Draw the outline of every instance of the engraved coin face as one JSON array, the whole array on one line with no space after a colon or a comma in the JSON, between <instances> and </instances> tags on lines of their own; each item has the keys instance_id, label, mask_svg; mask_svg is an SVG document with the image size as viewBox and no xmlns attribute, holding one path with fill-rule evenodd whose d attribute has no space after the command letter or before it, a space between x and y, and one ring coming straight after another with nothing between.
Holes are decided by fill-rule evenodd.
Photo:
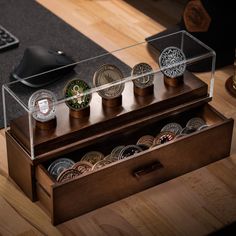
<instances>
[{"instance_id":1,"label":"engraved coin face","mask_svg":"<svg viewBox=\"0 0 236 236\"><path fill-rule=\"evenodd\" d=\"M60 174L57 178L57 181L62 183L63 182L69 181L70 180L82 174L81 173L81 172L76 169L71 168L66 170L65 170L62 172Z\"/></svg>"},{"instance_id":2,"label":"engraved coin face","mask_svg":"<svg viewBox=\"0 0 236 236\"><path fill-rule=\"evenodd\" d=\"M164 132L160 132L156 137L154 141L154 146L163 144L172 140L176 137L175 133L168 131L162 131Z\"/></svg>"},{"instance_id":3,"label":"engraved coin face","mask_svg":"<svg viewBox=\"0 0 236 236\"><path fill-rule=\"evenodd\" d=\"M89 104L91 100L92 96L91 94L87 94L83 95L85 93L90 89L90 87L85 81L78 79L74 79L70 81L69 81L66 86L64 90L64 94L65 98L71 98L71 99L66 101L66 104L70 109L75 110L80 110L87 107ZM78 96L76 97L73 96ZM70 97L75 97L73 98Z\"/></svg>"},{"instance_id":4,"label":"engraved coin face","mask_svg":"<svg viewBox=\"0 0 236 236\"><path fill-rule=\"evenodd\" d=\"M161 54L159 58L159 62L160 68L164 75L171 78L175 78L182 75L185 71L186 67L186 58L183 52L179 48L175 47L169 47L165 49L164 49Z\"/></svg>"},{"instance_id":5,"label":"engraved coin face","mask_svg":"<svg viewBox=\"0 0 236 236\"><path fill-rule=\"evenodd\" d=\"M95 73L93 78L93 82L94 86L98 87L109 83L112 83L123 80L123 75L122 73L116 66L112 65L104 65L98 69ZM124 83L120 83L122 84L115 85L105 89L98 91L98 94L102 97L108 99L110 99L118 97L121 95L124 89Z\"/></svg>"},{"instance_id":6,"label":"engraved coin face","mask_svg":"<svg viewBox=\"0 0 236 236\"><path fill-rule=\"evenodd\" d=\"M200 127L204 125L206 125L206 123L202 118L198 117L195 117L191 119L187 122L186 127L190 128L194 128L196 130Z\"/></svg>"},{"instance_id":7,"label":"engraved coin face","mask_svg":"<svg viewBox=\"0 0 236 236\"><path fill-rule=\"evenodd\" d=\"M91 162L83 161L78 161L80 162L76 162L72 167L74 169L76 169L82 174L86 172L91 171L93 167L93 164L89 163Z\"/></svg>"},{"instance_id":8,"label":"engraved coin face","mask_svg":"<svg viewBox=\"0 0 236 236\"><path fill-rule=\"evenodd\" d=\"M55 103L57 100L55 94L48 90L42 89L41 89L32 94L30 98L29 97L28 106L30 111L32 111L32 115L34 119L41 122L45 122L55 118L55 114L56 110Z\"/></svg>"},{"instance_id":9,"label":"engraved coin face","mask_svg":"<svg viewBox=\"0 0 236 236\"><path fill-rule=\"evenodd\" d=\"M96 170L101 168L107 165L112 163L113 161L109 159L104 159L100 161L99 161L93 166L93 170Z\"/></svg>"},{"instance_id":10,"label":"engraved coin face","mask_svg":"<svg viewBox=\"0 0 236 236\"><path fill-rule=\"evenodd\" d=\"M129 145L125 147L121 150L121 151L118 157L118 160L120 160L128 157L138 153L141 152L142 152L142 150L139 146L135 145Z\"/></svg>"},{"instance_id":11,"label":"engraved coin face","mask_svg":"<svg viewBox=\"0 0 236 236\"><path fill-rule=\"evenodd\" d=\"M81 161L85 161L89 162L93 165L97 162L103 159L104 159L104 155L100 152L96 151L91 151L87 153L81 158Z\"/></svg>"},{"instance_id":12,"label":"engraved coin face","mask_svg":"<svg viewBox=\"0 0 236 236\"><path fill-rule=\"evenodd\" d=\"M56 179L57 179L57 178L61 172L62 172L67 169L72 167L75 163L73 160L66 158L60 158L51 163L47 170L48 170L49 174Z\"/></svg>"},{"instance_id":13,"label":"engraved coin face","mask_svg":"<svg viewBox=\"0 0 236 236\"><path fill-rule=\"evenodd\" d=\"M134 66L131 73L132 76L140 76L140 77L134 80L133 81L135 85L136 86L140 88L144 88L149 86L153 84L154 75L153 73L151 74L142 76L141 75L153 72L153 70L151 66L149 64L145 63L139 63Z\"/></svg>"},{"instance_id":14,"label":"engraved coin face","mask_svg":"<svg viewBox=\"0 0 236 236\"><path fill-rule=\"evenodd\" d=\"M180 124L176 123L172 122L174 123L169 123L164 126L161 130L161 132L165 131L169 131L175 133L176 135L180 134L182 130L182 126Z\"/></svg>"}]
</instances>

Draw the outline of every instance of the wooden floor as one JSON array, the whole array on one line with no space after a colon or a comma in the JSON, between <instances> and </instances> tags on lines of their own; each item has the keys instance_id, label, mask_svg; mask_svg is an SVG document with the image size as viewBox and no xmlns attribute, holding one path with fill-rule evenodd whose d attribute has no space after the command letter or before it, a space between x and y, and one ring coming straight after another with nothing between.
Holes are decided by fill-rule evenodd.
<instances>
[{"instance_id":1,"label":"wooden floor","mask_svg":"<svg viewBox=\"0 0 236 236\"><path fill-rule=\"evenodd\" d=\"M38 205L30 201L7 176L7 165L4 135L4 131L0 130L0 235L89 235L107 235L111 236L122 235L144 235L206 235L236 221L236 132L234 128L231 156L225 159L135 195L64 223L56 227L52 226L49 218ZM117 0L37 0L43 5L90 38L109 51L142 41L147 37L159 32L169 25L177 22L183 7L182 1L152 0L125 1ZM236 118L236 99L231 97L226 91L224 85L226 80L232 73L232 68L228 67L217 72L213 100L211 104L226 116ZM141 2L143 6L142 12L140 10Z\"/></svg>"}]
</instances>

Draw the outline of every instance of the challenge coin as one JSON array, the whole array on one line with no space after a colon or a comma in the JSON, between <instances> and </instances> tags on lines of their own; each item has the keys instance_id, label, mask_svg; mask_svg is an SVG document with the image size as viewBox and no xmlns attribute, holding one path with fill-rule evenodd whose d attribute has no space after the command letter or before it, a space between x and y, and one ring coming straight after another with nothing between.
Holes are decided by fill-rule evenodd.
<instances>
[{"instance_id":1,"label":"challenge coin","mask_svg":"<svg viewBox=\"0 0 236 236\"><path fill-rule=\"evenodd\" d=\"M135 85L136 86L140 88L144 88L149 86L153 84L154 77L153 71L152 67L148 64L146 63L139 63L134 66L132 70L131 75L137 77L139 76L140 77L134 80L133 81ZM150 74L142 76L144 74L148 74L146 73L150 73Z\"/></svg>"},{"instance_id":2,"label":"challenge coin","mask_svg":"<svg viewBox=\"0 0 236 236\"><path fill-rule=\"evenodd\" d=\"M175 133L176 135L180 134L182 130L182 126L180 124L173 122L171 123L169 123L164 126L161 130L161 132L165 131L169 131Z\"/></svg>"},{"instance_id":3,"label":"challenge coin","mask_svg":"<svg viewBox=\"0 0 236 236\"><path fill-rule=\"evenodd\" d=\"M123 76L122 72L115 66L106 64L108 65L104 65L98 69L95 73L93 78L93 82L94 86L98 87L106 84L113 83L123 80ZM102 97L108 99L110 99L118 97L121 95L124 89L124 83L119 83L121 84L111 86L108 88L98 91L98 94Z\"/></svg>"},{"instance_id":4,"label":"challenge coin","mask_svg":"<svg viewBox=\"0 0 236 236\"><path fill-rule=\"evenodd\" d=\"M93 166L90 162L86 161L78 161L80 162L76 162L72 167L73 169L77 169L82 174L86 172L91 171Z\"/></svg>"},{"instance_id":5,"label":"challenge coin","mask_svg":"<svg viewBox=\"0 0 236 236\"><path fill-rule=\"evenodd\" d=\"M164 132L160 132L156 137L154 141L154 146L163 144L172 140L176 137L175 133L168 131L162 131Z\"/></svg>"},{"instance_id":6,"label":"challenge coin","mask_svg":"<svg viewBox=\"0 0 236 236\"><path fill-rule=\"evenodd\" d=\"M97 170L107 165L112 163L113 161L109 159L104 159L100 161L99 161L93 166L93 170Z\"/></svg>"},{"instance_id":7,"label":"challenge coin","mask_svg":"<svg viewBox=\"0 0 236 236\"><path fill-rule=\"evenodd\" d=\"M32 113L33 118L38 121L43 122L45 122L55 118L55 114L56 110L55 102L57 101L55 94L49 90L41 89L32 94L28 101L28 105L29 109Z\"/></svg>"},{"instance_id":8,"label":"challenge coin","mask_svg":"<svg viewBox=\"0 0 236 236\"><path fill-rule=\"evenodd\" d=\"M118 160L120 160L136 154L140 152L142 152L142 150L139 146L135 145L129 145L125 147L121 150L121 151L118 157Z\"/></svg>"},{"instance_id":9,"label":"challenge coin","mask_svg":"<svg viewBox=\"0 0 236 236\"><path fill-rule=\"evenodd\" d=\"M74 79L70 81L69 81L66 86L64 90L64 94L65 98L72 98L65 101L67 102L65 102L68 107L73 110L80 110L87 107L90 103L92 96L91 94L83 94L90 90L90 86L84 81L79 79Z\"/></svg>"},{"instance_id":10,"label":"challenge coin","mask_svg":"<svg viewBox=\"0 0 236 236\"><path fill-rule=\"evenodd\" d=\"M68 181L82 174L81 173L81 172L76 169L71 168L66 170L65 170L62 172L60 174L57 178L57 181L61 183Z\"/></svg>"},{"instance_id":11,"label":"challenge coin","mask_svg":"<svg viewBox=\"0 0 236 236\"><path fill-rule=\"evenodd\" d=\"M141 137L140 137L138 141L137 140L137 145L142 144L147 145L145 146L151 147L153 145L154 137L151 135L145 135Z\"/></svg>"},{"instance_id":12,"label":"challenge coin","mask_svg":"<svg viewBox=\"0 0 236 236\"><path fill-rule=\"evenodd\" d=\"M163 73L165 75L168 77L173 78L175 78L182 75L185 71L186 67L186 58L184 53L183 52L183 51L176 47L171 46L163 50L159 58L159 63L160 69Z\"/></svg>"},{"instance_id":13,"label":"challenge coin","mask_svg":"<svg viewBox=\"0 0 236 236\"><path fill-rule=\"evenodd\" d=\"M49 165L48 169L47 169L50 175L56 179L57 179L57 178L61 172L62 172L67 169L72 167L75 163L73 160L66 158L60 158L56 160Z\"/></svg>"},{"instance_id":14,"label":"challenge coin","mask_svg":"<svg viewBox=\"0 0 236 236\"><path fill-rule=\"evenodd\" d=\"M187 122L186 127L191 128L193 128L197 130L198 128L204 125L206 125L206 123L202 118L198 117L195 117L191 119Z\"/></svg>"},{"instance_id":15,"label":"challenge coin","mask_svg":"<svg viewBox=\"0 0 236 236\"><path fill-rule=\"evenodd\" d=\"M87 153L81 158L81 161L86 161L92 164L93 165L97 162L103 159L104 159L104 155L100 152L96 151L91 151Z\"/></svg>"}]
</instances>

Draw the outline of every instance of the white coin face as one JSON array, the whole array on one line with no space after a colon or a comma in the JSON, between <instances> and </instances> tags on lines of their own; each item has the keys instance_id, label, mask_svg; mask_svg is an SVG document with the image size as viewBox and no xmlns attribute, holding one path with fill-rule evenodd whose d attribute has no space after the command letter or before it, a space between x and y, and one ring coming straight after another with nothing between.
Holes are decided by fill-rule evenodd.
<instances>
[{"instance_id":1,"label":"white coin face","mask_svg":"<svg viewBox=\"0 0 236 236\"><path fill-rule=\"evenodd\" d=\"M161 54L159 58L159 62L160 68L164 75L171 78L175 78L182 75L185 71L186 67L186 58L183 52L179 48L175 47L169 47L165 49L164 49Z\"/></svg>"},{"instance_id":2,"label":"white coin face","mask_svg":"<svg viewBox=\"0 0 236 236\"><path fill-rule=\"evenodd\" d=\"M54 118L56 109L55 107L56 97L51 91L43 89L41 89L32 94L30 98L29 97L28 106L30 111L32 111L32 115L34 119L41 122L45 122L50 120Z\"/></svg>"}]
</instances>

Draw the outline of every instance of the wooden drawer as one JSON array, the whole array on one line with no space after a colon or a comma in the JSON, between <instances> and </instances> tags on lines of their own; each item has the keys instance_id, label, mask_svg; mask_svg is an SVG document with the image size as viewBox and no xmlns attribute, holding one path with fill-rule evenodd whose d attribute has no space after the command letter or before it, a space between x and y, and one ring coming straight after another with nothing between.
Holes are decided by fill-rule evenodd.
<instances>
[{"instance_id":1,"label":"wooden drawer","mask_svg":"<svg viewBox=\"0 0 236 236\"><path fill-rule=\"evenodd\" d=\"M58 183L50 177L46 169L53 160L62 156L57 155L49 160L45 159L45 161L35 165L35 172L37 195L38 198L47 210L52 219L52 224L58 224L107 204L118 200L175 177L196 169L225 157L229 155L231 143L233 124L233 120L224 117L208 104L207 104L179 113L175 111L167 117L160 120L154 116L147 121L141 122L138 126L130 124L129 128L121 129L117 132L112 132L89 143L76 150L64 154L63 157L68 157L78 162L81 156L89 150L96 150L101 151L106 155L116 146L122 144L135 144L138 138L145 134L149 134L156 135L165 124L174 121L184 125L188 119L197 116L202 117L210 126L205 129L174 140L159 146L154 147L130 157L113 163L98 170L87 173L65 183Z\"/></svg>"}]
</instances>

